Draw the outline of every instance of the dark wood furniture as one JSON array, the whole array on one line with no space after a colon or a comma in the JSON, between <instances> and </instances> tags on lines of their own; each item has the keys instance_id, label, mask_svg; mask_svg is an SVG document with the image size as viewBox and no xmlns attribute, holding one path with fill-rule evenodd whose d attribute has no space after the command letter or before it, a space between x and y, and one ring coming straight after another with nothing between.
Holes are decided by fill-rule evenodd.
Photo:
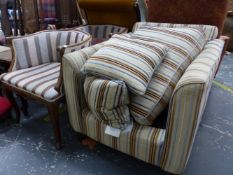
<instances>
[{"instance_id":1,"label":"dark wood furniture","mask_svg":"<svg viewBox=\"0 0 233 175\"><path fill-rule=\"evenodd\" d=\"M23 29L22 19L22 15L20 5L20 0L1 0L0 3L0 8L2 15L1 23L2 29L3 31L6 36L11 36L12 34L15 36L24 34ZM9 19L8 9L12 9L13 11L13 19ZM18 16L17 14L18 12Z\"/></svg>"}]
</instances>

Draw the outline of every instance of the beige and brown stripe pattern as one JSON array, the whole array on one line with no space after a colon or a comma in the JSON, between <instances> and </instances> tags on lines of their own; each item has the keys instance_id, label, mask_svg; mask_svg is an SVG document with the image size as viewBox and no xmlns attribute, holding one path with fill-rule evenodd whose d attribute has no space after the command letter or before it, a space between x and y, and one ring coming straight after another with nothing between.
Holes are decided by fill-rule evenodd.
<instances>
[{"instance_id":1,"label":"beige and brown stripe pattern","mask_svg":"<svg viewBox=\"0 0 233 175\"><path fill-rule=\"evenodd\" d=\"M105 124L113 127L116 128L122 129L122 130L126 128L130 122L130 115L129 110L127 105L129 104L129 97L127 88L124 82L115 80L109 81L111 80L105 80L94 77L87 77L85 80L84 84L84 88L85 98L87 102L89 108L92 112L95 117L100 121L104 122Z\"/></svg>"},{"instance_id":2,"label":"beige and brown stripe pattern","mask_svg":"<svg viewBox=\"0 0 233 175\"><path fill-rule=\"evenodd\" d=\"M79 43L82 43L83 47L85 46L89 46L90 44L90 38L91 38L89 34L79 31L49 31L45 32L42 32L21 38L13 40L13 46L14 48L16 61L13 67L13 71L31 67L36 66L42 64L54 62L60 62L60 55L57 51L57 47L59 46L66 45L71 45ZM84 44L88 43L88 45Z\"/></svg>"},{"instance_id":3,"label":"beige and brown stripe pattern","mask_svg":"<svg viewBox=\"0 0 233 175\"><path fill-rule=\"evenodd\" d=\"M141 126L135 123L134 122L133 129L129 132L122 132L119 138L117 138L104 134L106 125L95 118L91 112L87 110L83 110L83 131L82 133L88 136L97 141L115 149L139 159L155 165L159 165L159 161L166 131L162 129L154 128L146 126Z\"/></svg>"},{"instance_id":4,"label":"beige and brown stripe pattern","mask_svg":"<svg viewBox=\"0 0 233 175\"><path fill-rule=\"evenodd\" d=\"M208 96L208 94L223 48L223 41L219 40L215 40L209 42L201 53L189 67L177 85L170 104L168 119L166 130L156 128L148 126L144 126L134 123L133 130L129 133L123 133L118 139L105 134L104 133L106 125L95 118L89 110L83 110L84 105L80 98L82 94L81 90L79 86L80 80L81 68L89 57L103 46L102 44L83 49L83 50L65 55L63 67L64 69L64 76L67 105L71 125L76 131L84 134L110 147L149 163L159 166L166 171L176 174L180 174L183 172L189 156L197 129L203 113ZM175 87L172 83L170 87Z\"/></svg>"},{"instance_id":5,"label":"beige and brown stripe pattern","mask_svg":"<svg viewBox=\"0 0 233 175\"><path fill-rule=\"evenodd\" d=\"M48 100L51 100L55 98L60 94L54 89L57 82L60 71L60 63L47 63L49 64L44 64L30 68L20 70L8 73L1 76L1 80L6 82L12 85L30 92L31 93L39 96Z\"/></svg>"},{"instance_id":6,"label":"beige and brown stripe pattern","mask_svg":"<svg viewBox=\"0 0 233 175\"><path fill-rule=\"evenodd\" d=\"M74 130L78 132L82 132L82 117L79 118L81 115L82 108L86 108L87 106L84 100L82 102L82 99L84 99L84 94L82 93L83 85L83 80L81 79L82 75L81 73L81 69L87 60L92 55L97 51L105 45L102 43L89 47L88 47L78 51L70 53L64 55L63 62L63 68L64 84L67 106L69 114L69 119L72 126Z\"/></svg>"},{"instance_id":7,"label":"beige and brown stripe pattern","mask_svg":"<svg viewBox=\"0 0 233 175\"><path fill-rule=\"evenodd\" d=\"M109 41L105 42L104 47L91 56L85 64L82 70L89 74L90 74L111 79L115 79L124 81L128 87L133 93L143 95L145 92L153 74L164 57L167 52L167 47L163 45L155 43L149 42L145 42L141 40L133 39L129 38L128 35L122 35L114 35Z\"/></svg>"},{"instance_id":8,"label":"beige and brown stripe pattern","mask_svg":"<svg viewBox=\"0 0 233 175\"><path fill-rule=\"evenodd\" d=\"M164 28L183 28L187 27L192 28L202 27L204 31L206 39L207 40L212 40L217 38L218 34L218 28L215 26L208 25L188 24L182 24L166 23L160 23L144 22L136 22L133 28L133 32L140 28L140 27L145 26L159 27Z\"/></svg>"},{"instance_id":9,"label":"beige and brown stripe pattern","mask_svg":"<svg viewBox=\"0 0 233 175\"><path fill-rule=\"evenodd\" d=\"M205 39L201 29L187 28L176 28L172 29L142 26L136 31L132 35L133 38L140 38L140 39L153 42L154 41L168 46L169 50L166 56L153 76L145 94L146 95L132 95L131 99L130 108L131 115L133 116L138 123L145 125L150 125L154 122L157 117L165 108L167 106L173 91L177 83L185 70L189 65L201 51L205 44Z\"/></svg>"},{"instance_id":10,"label":"beige and brown stripe pattern","mask_svg":"<svg viewBox=\"0 0 233 175\"><path fill-rule=\"evenodd\" d=\"M177 174L181 174L183 172L188 160L190 154L197 130L203 114L207 101L215 73L219 63L223 48L224 44L222 40L217 39L209 42L201 53L187 69L177 85L172 97L169 108L167 127L166 140L163 148L163 152L160 165L164 170Z\"/></svg>"}]
</instances>

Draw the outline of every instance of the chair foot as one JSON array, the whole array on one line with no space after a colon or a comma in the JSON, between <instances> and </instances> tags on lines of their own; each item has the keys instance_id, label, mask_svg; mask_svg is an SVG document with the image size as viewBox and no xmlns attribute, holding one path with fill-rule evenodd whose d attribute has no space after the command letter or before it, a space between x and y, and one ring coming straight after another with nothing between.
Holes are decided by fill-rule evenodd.
<instances>
[{"instance_id":1,"label":"chair foot","mask_svg":"<svg viewBox=\"0 0 233 175\"><path fill-rule=\"evenodd\" d=\"M19 96L21 101L21 106L22 104L21 109L22 111L25 116L29 116L28 109L28 101L24 98L21 96Z\"/></svg>"},{"instance_id":2,"label":"chair foot","mask_svg":"<svg viewBox=\"0 0 233 175\"><path fill-rule=\"evenodd\" d=\"M57 104L49 104L48 107L48 112L53 125L54 134L55 138L55 145L57 150L60 150L62 148L61 133L60 129L59 114L59 105Z\"/></svg>"}]
</instances>

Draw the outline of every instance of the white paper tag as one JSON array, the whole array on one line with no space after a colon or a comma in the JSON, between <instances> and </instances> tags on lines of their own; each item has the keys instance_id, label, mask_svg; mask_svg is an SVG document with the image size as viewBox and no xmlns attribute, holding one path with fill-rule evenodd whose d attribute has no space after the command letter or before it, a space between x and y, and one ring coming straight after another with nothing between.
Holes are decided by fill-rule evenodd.
<instances>
[{"instance_id":1,"label":"white paper tag","mask_svg":"<svg viewBox=\"0 0 233 175\"><path fill-rule=\"evenodd\" d=\"M107 126L105 130L105 134L110 135L114 137L118 137L117 138L120 136L121 130L117 128L114 128L110 126Z\"/></svg>"},{"instance_id":2,"label":"white paper tag","mask_svg":"<svg viewBox=\"0 0 233 175\"><path fill-rule=\"evenodd\" d=\"M114 137L115 137L119 138L121 133L122 131L122 133L126 133L131 132L131 131L133 127L133 122L131 122L127 127L124 131L123 129L123 131L117 128L114 128L110 126L107 126L105 130L105 134L110 135Z\"/></svg>"}]
</instances>

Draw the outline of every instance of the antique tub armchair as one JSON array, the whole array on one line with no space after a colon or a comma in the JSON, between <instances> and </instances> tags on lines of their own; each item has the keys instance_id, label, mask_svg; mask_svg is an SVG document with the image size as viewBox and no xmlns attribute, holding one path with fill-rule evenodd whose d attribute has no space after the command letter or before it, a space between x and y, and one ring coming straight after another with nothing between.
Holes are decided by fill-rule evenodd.
<instances>
[{"instance_id":1,"label":"antique tub armchair","mask_svg":"<svg viewBox=\"0 0 233 175\"><path fill-rule=\"evenodd\" d=\"M116 136L112 136L105 132L108 126L105 122L100 120L93 114L90 103L85 92L90 89L90 86L85 86L86 80L83 74L83 67L90 59L95 54L104 47L108 41L93 46L82 50L64 55L63 64L64 85L70 122L73 128L76 132L81 133L103 144L148 163L161 167L164 171L175 174L180 174L184 172L187 163L191 152L193 143L207 102L212 83L221 60L223 58L227 44L229 38L221 36L222 29L226 15L227 4L227 0L209 0L205 1L199 0L160 0L154 1L148 1L149 19L148 23L140 22L135 25L132 36L145 27L154 28L158 31L166 30L171 31L182 28L193 30L193 27L200 27L204 30L203 34L206 38L206 42L203 48L195 57L188 66L180 75L177 81L171 80L168 81L169 90L165 91L165 97L158 98L157 102L165 110L167 106L168 111L165 117L165 125L156 122L146 121L151 124L142 124L134 117L132 129L128 132L122 132ZM162 63L167 71L171 70L175 65L168 61ZM156 98L158 96L154 90L160 91L160 88L154 86L148 96L148 100L150 95ZM152 111L151 116L158 112L158 107L150 108L144 104L144 108L149 108L148 110ZM160 81L162 85L167 83L166 77L161 76ZM178 48L178 44L170 46L170 49ZM144 113L143 109L138 109L139 112ZM209 14L205 13L207 7ZM211 9L208 7L211 3ZM201 17L196 14L202 14ZM133 96L131 96L131 104ZM141 101L146 101L146 98Z\"/></svg>"},{"instance_id":2,"label":"antique tub armchair","mask_svg":"<svg viewBox=\"0 0 233 175\"><path fill-rule=\"evenodd\" d=\"M59 30L57 31L43 31L30 35L16 38L12 40L14 56L9 72L1 75L1 83L6 94L13 104L17 111L17 121L20 122L20 114L17 103L14 99L13 92L24 98L33 100L43 104L47 107L53 126L57 149L61 149L61 137L59 121L59 105L64 98L64 94L62 90L62 75L61 70L62 58L62 54L71 52L90 46L91 42L91 36L87 33L76 30L67 31L69 30Z\"/></svg>"}]
</instances>

